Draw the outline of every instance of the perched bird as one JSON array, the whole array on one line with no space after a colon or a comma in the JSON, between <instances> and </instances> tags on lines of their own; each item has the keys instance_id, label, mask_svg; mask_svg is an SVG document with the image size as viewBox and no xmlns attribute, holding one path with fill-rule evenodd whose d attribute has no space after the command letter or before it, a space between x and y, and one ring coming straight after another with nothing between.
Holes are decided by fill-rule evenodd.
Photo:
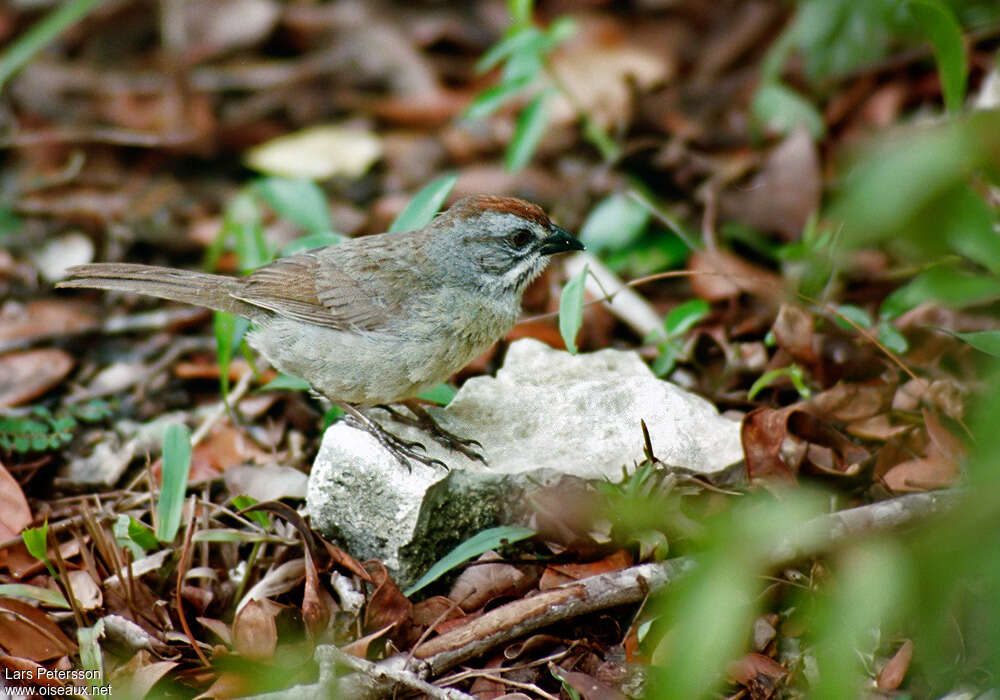
<instances>
[{"instance_id":1,"label":"perched bird","mask_svg":"<svg viewBox=\"0 0 1000 700\"><path fill-rule=\"evenodd\" d=\"M56 286L104 289L145 294L245 316L254 324L246 340L278 370L303 378L318 392L342 408L400 459L442 464L415 450L424 446L389 433L359 409L402 402L416 418L393 411L397 418L426 428L436 440L471 457L482 459L470 446L479 444L443 430L414 398L419 392L441 383L507 333L519 316L522 292L540 274L553 254L584 248L569 232L552 223L539 206L514 198L479 195L463 198L420 230L361 237L276 260L241 278L185 270L126 263L96 263L69 268L69 278Z\"/></svg>"}]
</instances>

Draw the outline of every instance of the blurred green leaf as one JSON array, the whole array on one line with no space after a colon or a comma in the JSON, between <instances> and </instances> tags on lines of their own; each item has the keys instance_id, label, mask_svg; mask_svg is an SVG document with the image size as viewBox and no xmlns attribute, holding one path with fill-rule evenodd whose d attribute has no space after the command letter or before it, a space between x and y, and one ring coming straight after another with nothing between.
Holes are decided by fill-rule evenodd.
<instances>
[{"instance_id":1,"label":"blurred green leaf","mask_svg":"<svg viewBox=\"0 0 1000 700\"><path fill-rule=\"evenodd\" d=\"M710 304L703 299L692 299L677 306L667 313L664 325L669 338L682 335L707 316L711 309Z\"/></svg>"},{"instance_id":2,"label":"blurred green leaf","mask_svg":"<svg viewBox=\"0 0 1000 700\"><path fill-rule=\"evenodd\" d=\"M485 90L475 97L464 113L465 118L474 121L485 119L529 85L532 76L525 75L511 80L506 81Z\"/></svg>"},{"instance_id":3,"label":"blurred green leaf","mask_svg":"<svg viewBox=\"0 0 1000 700\"><path fill-rule=\"evenodd\" d=\"M561 335L568 351L572 354L577 354L576 336L582 325L585 280L589 271L589 264L585 264L583 269L566 283L561 294L559 308L559 326Z\"/></svg>"},{"instance_id":4,"label":"blurred green leaf","mask_svg":"<svg viewBox=\"0 0 1000 700\"><path fill-rule=\"evenodd\" d=\"M506 544L511 544L526 539L535 535L535 531L529 528L510 526L500 526L481 531L460 544L436 563L411 587L403 593L408 598L456 567L468 560Z\"/></svg>"},{"instance_id":5,"label":"blurred green leaf","mask_svg":"<svg viewBox=\"0 0 1000 700\"><path fill-rule=\"evenodd\" d=\"M21 230L23 223L19 217L10 209L4 205L0 205L0 242L4 241L4 239L12 234Z\"/></svg>"},{"instance_id":6,"label":"blurred green leaf","mask_svg":"<svg viewBox=\"0 0 1000 700\"><path fill-rule=\"evenodd\" d=\"M513 24L526 24L531 22L533 14L534 0L508 0L507 5Z\"/></svg>"},{"instance_id":7,"label":"blurred green leaf","mask_svg":"<svg viewBox=\"0 0 1000 700\"><path fill-rule=\"evenodd\" d=\"M346 237L328 230L328 232L312 234L300 237L288 243L280 252L280 257L290 256L298 253L337 244L345 240Z\"/></svg>"},{"instance_id":8,"label":"blurred green leaf","mask_svg":"<svg viewBox=\"0 0 1000 700\"><path fill-rule=\"evenodd\" d=\"M411 200L407 206L394 221L389 229L390 233L409 231L422 228L429 223L441 208L458 179L458 174L449 174L441 177L433 181L420 190Z\"/></svg>"},{"instance_id":9,"label":"blurred green leaf","mask_svg":"<svg viewBox=\"0 0 1000 700\"><path fill-rule=\"evenodd\" d=\"M825 125L822 115L813 104L790 88L780 83L769 83L761 86L754 95L751 107L755 119L770 130L780 134L789 134L801 126L806 128L814 139L820 139L825 133Z\"/></svg>"},{"instance_id":10,"label":"blurred green leaf","mask_svg":"<svg viewBox=\"0 0 1000 700\"><path fill-rule=\"evenodd\" d=\"M936 214L927 223L927 232L920 232L927 237L935 236L944 238L951 250L988 269L995 275L1000 275L1000 236L996 231L997 219L991 206L969 184L963 183L936 200L933 205Z\"/></svg>"},{"instance_id":11,"label":"blurred green leaf","mask_svg":"<svg viewBox=\"0 0 1000 700\"><path fill-rule=\"evenodd\" d=\"M927 208L942 196L965 185L968 176L984 166L997 167L1000 163L1000 111L977 111L966 117L952 119L948 123L910 129L907 133L872 146L850 170L841 194L830 208L831 219L843 223L843 243L850 248L889 238L897 238L900 232L911 227L914 220L929 222L937 220L938 211ZM942 244L940 235L935 236L933 226L926 225L918 229L923 235L916 243L927 250ZM979 216L964 209L959 201L957 221Z\"/></svg>"},{"instance_id":12,"label":"blurred green leaf","mask_svg":"<svg viewBox=\"0 0 1000 700\"><path fill-rule=\"evenodd\" d=\"M345 411L340 407L336 405L332 405L325 413L322 419L322 425L324 430L327 428L337 420L344 415Z\"/></svg>"},{"instance_id":13,"label":"blurred green leaf","mask_svg":"<svg viewBox=\"0 0 1000 700\"><path fill-rule=\"evenodd\" d=\"M229 391L229 370L232 359L250 325L249 320L216 310L213 314L213 322L217 351L217 358L220 374L220 384L222 396L226 401Z\"/></svg>"},{"instance_id":14,"label":"blurred green leaf","mask_svg":"<svg viewBox=\"0 0 1000 700\"><path fill-rule=\"evenodd\" d=\"M871 646L871 631L885 625L891 625L898 620L901 610L906 610L911 596L907 581L913 580L908 571L908 563L900 550L888 540L857 543L847 551L839 563L834 581L821 598L813 623L823 633L816 645L815 652L820 670L818 685L811 689L810 698L839 698L858 697L866 680L858 660L859 654L869 653Z\"/></svg>"},{"instance_id":15,"label":"blurred green leaf","mask_svg":"<svg viewBox=\"0 0 1000 700\"><path fill-rule=\"evenodd\" d=\"M308 234L327 234L333 232L333 225L324 191L313 181L303 178L265 177L257 180L254 184L256 191L276 213L300 226Z\"/></svg>"},{"instance_id":16,"label":"blurred green leaf","mask_svg":"<svg viewBox=\"0 0 1000 700\"><path fill-rule=\"evenodd\" d=\"M870 328L873 324L873 320L868 312L854 305L845 304L836 306L841 315L845 317L861 328ZM833 319L836 324L845 330L854 331L854 327L840 316L834 315Z\"/></svg>"},{"instance_id":17,"label":"blurred green leaf","mask_svg":"<svg viewBox=\"0 0 1000 700\"><path fill-rule=\"evenodd\" d=\"M186 491L191 460L191 435L187 427L181 424L170 424L165 431L162 455L162 484L157 506L158 519L156 531L156 538L165 543L172 543L180 526L182 510Z\"/></svg>"},{"instance_id":18,"label":"blurred green leaf","mask_svg":"<svg viewBox=\"0 0 1000 700\"><path fill-rule=\"evenodd\" d=\"M646 228L652 216L646 207L624 193L614 193L600 202L591 210L580 231L580 239L595 256L603 252L621 250L638 239Z\"/></svg>"},{"instance_id":19,"label":"blurred green leaf","mask_svg":"<svg viewBox=\"0 0 1000 700\"><path fill-rule=\"evenodd\" d=\"M14 596L36 601L45 605L52 607L58 607L68 609L71 607L60 591L27 584L0 584L0 596Z\"/></svg>"},{"instance_id":20,"label":"blurred green leaf","mask_svg":"<svg viewBox=\"0 0 1000 700\"><path fill-rule=\"evenodd\" d=\"M447 405L454 397L457 392L457 390L449 384L445 383L441 383L419 394L418 397L442 406Z\"/></svg>"},{"instance_id":21,"label":"blurred green leaf","mask_svg":"<svg viewBox=\"0 0 1000 700\"><path fill-rule=\"evenodd\" d=\"M890 320L925 301L933 300L952 308L960 308L990 301L1000 298L1000 278L963 271L952 266L940 265L927 270L921 273L907 284L891 293L883 302L880 309L880 316Z\"/></svg>"},{"instance_id":22,"label":"blurred green leaf","mask_svg":"<svg viewBox=\"0 0 1000 700\"><path fill-rule=\"evenodd\" d=\"M311 385L306 381L298 377L281 373L265 385L259 389L259 391L272 390L283 390L306 391L311 390Z\"/></svg>"},{"instance_id":23,"label":"blurred green leaf","mask_svg":"<svg viewBox=\"0 0 1000 700\"><path fill-rule=\"evenodd\" d=\"M262 223L256 202L248 190L243 190L234 196L226 206L221 234L222 240L233 238L241 270L245 272L252 270L270 261L271 257L264 240Z\"/></svg>"},{"instance_id":24,"label":"blurred green leaf","mask_svg":"<svg viewBox=\"0 0 1000 700\"><path fill-rule=\"evenodd\" d=\"M67 0L33 25L19 37L8 45L0 55L0 89L9 80L11 76L31 60L33 56L42 50L63 32L81 19L105 0Z\"/></svg>"},{"instance_id":25,"label":"blurred green leaf","mask_svg":"<svg viewBox=\"0 0 1000 700\"><path fill-rule=\"evenodd\" d=\"M514 172L522 169L529 163L543 136L548 123L546 104L549 92L542 92L519 114L514 133L506 152L506 166L509 171Z\"/></svg>"},{"instance_id":26,"label":"blurred green leaf","mask_svg":"<svg viewBox=\"0 0 1000 700\"><path fill-rule=\"evenodd\" d=\"M976 349L982 352L996 357L1000 357L1000 331L996 330L961 333L946 332L962 340Z\"/></svg>"},{"instance_id":27,"label":"blurred green leaf","mask_svg":"<svg viewBox=\"0 0 1000 700\"><path fill-rule=\"evenodd\" d=\"M960 25L950 7L940 0L908 0L909 9L917 23L932 45L941 81L945 104L949 110L954 112L960 110L964 101L967 76L967 58Z\"/></svg>"},{"instance_id":28,"label":"blurred green leaf","mask_svg":"<svg viewBox=\"0 0 1000 700\"><path fill-rule=\"evenodd\" d=\"M889 322L886 320L880 320L878 327L878 339L887 349L897 354L905 354L909 349L909 345L904 335Z\"/></svg>"},{"instance_id":29,"label":"blurred green leaf","mask_svg":"<svg viewBox=\"0 0 1000 700\"><path fill-rule=\"evenodd\" d=\"M490 70L509 57L526 51L533 52L544 38L542 31L530 24L522 26L514 26L505 37L486 51L476 64L476 72L484 73Z\"/></svg>"}]
</instances>

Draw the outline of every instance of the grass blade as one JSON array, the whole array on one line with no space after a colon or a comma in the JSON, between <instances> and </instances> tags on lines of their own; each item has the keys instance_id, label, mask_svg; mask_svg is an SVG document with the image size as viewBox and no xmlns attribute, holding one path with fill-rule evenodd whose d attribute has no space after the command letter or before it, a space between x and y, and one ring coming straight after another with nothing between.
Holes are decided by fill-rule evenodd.
<instances>
[{"instance_id":1,"label":"grass blade","mask_svg":"<svg viewBox=\"0 0 1000 700\"><path fill-rule=\"evenodd\" d=\"M180 525L182 509L186 492L191 460L191 435L187 427L180 424L172 424L167 427L164 439L162 461L162 485L157 507L158 518L156 536L161 542L173 542Z\"/></svg>"},{"instance_id":2,"label":"grass blade","mask_svg":"<svg viewBox=\"0 0 1000 700\"><path fill-rule=\"evenodd\" d=\"M409 597L461 564L470 559L505 544L521 541L536 534L533 529L513 526L501 526L482 531L457 546L436 563L410 588L404 592L405 596Z\"/></svg>"},{"instance_id":3,"label":"grass blade","mask_svg":"<svg viewBox=\"0 0 1000 700\"><path fill-rule=\"evenodd\" d=\"M567 282L562 291L559 308L559 326L561 335L568 351L572 354L576 354L578 350L575 340L582 324L584 292L584 283L589 270L589 264L587 263L581 271Z\"/></svg>"},{"instance_id":4,"label":"grass blade","mask_svg":"<svg viewBox=\"0 0 1000 700\"><path fill-rule=\"evenodd\" d=\"M458 179L458 174L449 174L441 177L431 182L415 195L407 206L394 221L389 229L390 233L409 231L419 229L429 223L440 209Z\"/></svg>"}]
</instances>

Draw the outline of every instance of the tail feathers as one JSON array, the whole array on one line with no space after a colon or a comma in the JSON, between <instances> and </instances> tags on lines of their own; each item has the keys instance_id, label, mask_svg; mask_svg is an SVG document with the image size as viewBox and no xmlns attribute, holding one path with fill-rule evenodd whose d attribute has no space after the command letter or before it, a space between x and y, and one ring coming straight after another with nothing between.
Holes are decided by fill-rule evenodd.
<instances>
[{"instance_id":1,"label":"tail feathers","mask_svg":"<svg viewBox=\"0 0 1000 700\"><path fill-rule=\"evenodd\" d=\"M62 288L91 288L136 293L196 305L227 312L253 319L263 313L260 308L232 297L231 293L239 287L239 280L235 278L192 271L145 265L120 263L97 263L71 267L68 271L69 277L55 286Z\"/></svg>"}]
</instances>

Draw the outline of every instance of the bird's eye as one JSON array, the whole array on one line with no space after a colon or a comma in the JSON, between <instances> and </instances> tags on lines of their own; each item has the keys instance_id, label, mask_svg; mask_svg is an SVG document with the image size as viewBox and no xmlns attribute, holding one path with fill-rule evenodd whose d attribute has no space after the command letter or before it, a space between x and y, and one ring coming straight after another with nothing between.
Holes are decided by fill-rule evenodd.
<instances>
[{"instance_id":1,"label":"bird's eye","mask_svg":"<svg viewBox=\"0 0 1000 700\"><path fill-rule=\"evenodd\" d=\"M522 249L529 245L535 238L529 229L521 228L512 233L508 238L509 243L516 249Z\"/></svg>"}]
</instances>

